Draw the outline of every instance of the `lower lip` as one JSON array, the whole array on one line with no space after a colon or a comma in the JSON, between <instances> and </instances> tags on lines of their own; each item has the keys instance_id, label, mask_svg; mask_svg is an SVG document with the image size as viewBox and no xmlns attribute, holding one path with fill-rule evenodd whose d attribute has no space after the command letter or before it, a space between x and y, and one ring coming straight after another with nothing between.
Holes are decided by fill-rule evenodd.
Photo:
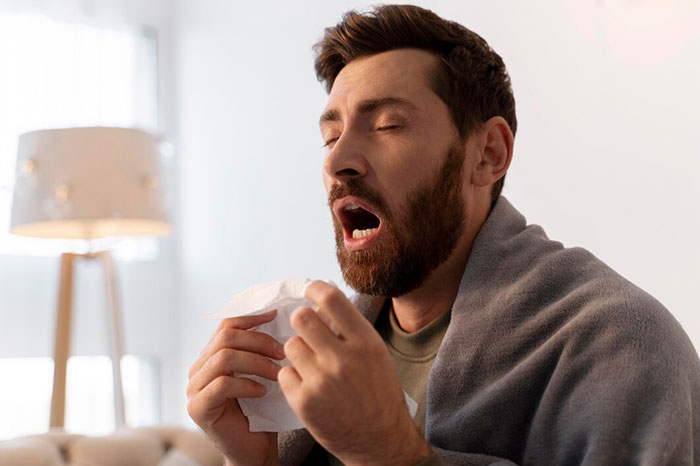
<instances>
[{"instance_id":1,"label":"lower lip","mask_svg":"<svg viewBox=\"0 0 700 466\"><path fill-rule=\"evenodd\" d=\"M346 250L351 251L357 251L369 248L378 241L380 234L382 230L381 222L378 228L377 226L377 231L371 235L360 238L353 238L352 233L345 229L344 230L344 243Z\"/></svg>"}]
</instances>

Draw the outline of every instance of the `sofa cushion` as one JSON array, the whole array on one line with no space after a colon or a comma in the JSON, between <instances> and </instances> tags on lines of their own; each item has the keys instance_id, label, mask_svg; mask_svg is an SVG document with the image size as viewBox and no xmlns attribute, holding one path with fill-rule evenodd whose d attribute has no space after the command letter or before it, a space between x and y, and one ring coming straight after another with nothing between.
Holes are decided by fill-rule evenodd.
<instances>
[{"instance_id":1,"label":"sofa cushion","mask_svg":"<svg viewBox=\"0 0 700 466\"><path fill-rule=\"evenodd\" d=\"M160 466L220 466L223 458L204 434L175 427L141 427L132 429L124 429L110 435L92 437L56 431L0 442L0 466Z\"/></svg>"}]
</instances>

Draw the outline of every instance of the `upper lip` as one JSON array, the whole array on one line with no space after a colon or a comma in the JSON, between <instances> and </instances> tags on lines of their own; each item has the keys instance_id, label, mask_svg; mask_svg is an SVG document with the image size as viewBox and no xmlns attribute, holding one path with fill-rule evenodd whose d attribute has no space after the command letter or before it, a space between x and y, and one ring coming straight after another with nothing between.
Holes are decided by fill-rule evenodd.
<instances>
[{"instance_id":1,"label":"upper lip","mask_svg":"<svg viewBox=\"0 0 700 466\"><path fill-rule=\"evenodd\" d=\"M358 206L374 215L379 219L381 224L381 216L371 207L364 201L357 198L353 196L347 196L333 202L332 210L334 214L345 228L347 219L344 210L346 207L353 204Z\"/></svg>"}]
</instances>

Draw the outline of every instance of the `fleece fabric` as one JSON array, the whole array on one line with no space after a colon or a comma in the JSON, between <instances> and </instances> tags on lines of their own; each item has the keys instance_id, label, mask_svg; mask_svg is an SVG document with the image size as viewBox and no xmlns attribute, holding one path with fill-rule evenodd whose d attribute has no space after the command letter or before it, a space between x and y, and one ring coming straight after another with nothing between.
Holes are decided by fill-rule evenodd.
<instances>
[{"instance_id":1,"label":"fleece fabric","mask_svg":"<svg viewBox=\"0 0 700 466\"><path fill-rule=\"evenodd\" d=\"M678 322L658 301L623 278L586 250L566 247L548 238L540 226L526 224L525 218L501 195L476 238L452 310L451 319L428 379L426 439L447 465L593 465L700 466L700 361L692 343ZM280 464L300 465L315 442L306 430L302 429L279 434ZM358 295L352 298L360 311L374 323L386 298Z\"/></svg>"}]
</instances>

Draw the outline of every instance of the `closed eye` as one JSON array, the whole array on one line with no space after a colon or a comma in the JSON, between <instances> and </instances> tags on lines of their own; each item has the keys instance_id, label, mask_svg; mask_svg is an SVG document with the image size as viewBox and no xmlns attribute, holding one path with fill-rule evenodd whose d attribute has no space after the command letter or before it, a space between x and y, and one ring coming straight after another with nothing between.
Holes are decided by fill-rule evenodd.
<instances>
[{"instance_id":1,"label":"closed eye","mask_svg":"<svg viewBox=\"0 0 700 466\"><path fill-rule=\"evenodd\" d=\"M322 146L323 147L327 147L338 140L338 137L334 137L336 138L332 138L326 141L325 142Z\"/></svg>"},{"instance_id":2,"label":"closed eye","mask_svg":"<svg viewBox=\"0 0 700 466\"><path fill-rule=\"evenodd\" d=\"M381 126L374 129L377 131L387 131L401 128L401 125L384 125L386 126ZM340 137L335 137L325 141L322 147L327 147L331 145L336 142L339 138Z\"/></svg>"}]
</instances>

